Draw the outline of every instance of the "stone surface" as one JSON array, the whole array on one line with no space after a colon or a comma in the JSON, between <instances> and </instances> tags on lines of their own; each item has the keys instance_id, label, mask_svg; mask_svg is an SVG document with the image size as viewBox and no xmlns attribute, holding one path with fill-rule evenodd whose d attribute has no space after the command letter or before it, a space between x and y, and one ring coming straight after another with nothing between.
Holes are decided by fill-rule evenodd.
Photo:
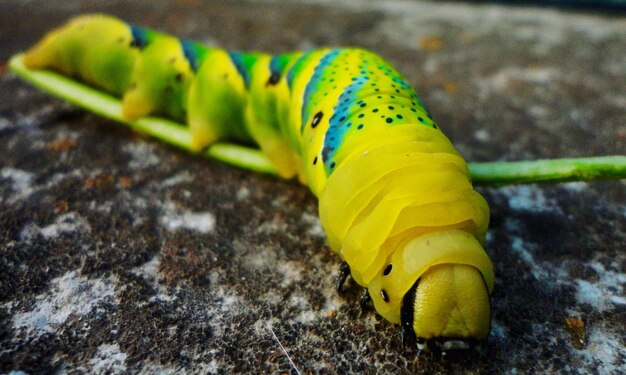
<instances>
[{"instance_id":1,"label":"stone surface","mask_svg":"<svg viewBox=\"0 0 626 375\"><path fill-rule=\"evenodd\" d=\"M183 153L53 98L5 72L0 82L0 372L192 372L296 372L281 345L301 372L431 373L435 371L478 372L547 371L613 373L626 371L626 219L626 188L620 181L480 189L492 206L492 222L487 247L496 267L492 334L481 349L448 359L402 346L400 330L371 311L362 312L358 304L359 287L352 282L341 297L332 287L339 260L329 251L316 215L316 201L305 187ZM361 45L387 57L417 89L445 131L469 160L510 160L624 153L626 137L626 20L620 15L517 7L409 2L360 2L328 1L227 3L190 1L122 2L67 1L55 3L5 1L0 4L0 62L36 41L47 29L77 13L99 11L185 37L238 49L256 49L276 52L322 45Z\"/></svg>"}]
</instances>

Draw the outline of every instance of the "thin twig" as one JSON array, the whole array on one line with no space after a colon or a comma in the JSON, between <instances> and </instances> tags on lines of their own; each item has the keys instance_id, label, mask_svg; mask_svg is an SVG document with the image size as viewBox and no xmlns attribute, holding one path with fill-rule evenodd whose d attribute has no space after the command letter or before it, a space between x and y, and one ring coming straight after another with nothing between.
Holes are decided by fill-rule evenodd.
<instances>
[{"instance_id":1,"label":"thin twig","mask_svg":"<svg viewBox=\"0 0 626 375\"><path fill-rule=\"evenodd\" d=\"M268 321L267 327L270 331L271 332L273 337L279 345L282 352L285 354L289 361L291 365L298 375L301 375L301 372L300 372L290 356L287 351L278 338L273 330L271 326Z\"/></svg>"},{"instance_id":2,"label":"thin twig","mask_svg":"<svg viewBox=\"0 0 626 375\"><path fill-rule=\"evenodd\" d=\"M482 185L504 185L546 182L587 181L601 179L626 179L626 155L603 156L578 158L549 159L526 161L469 163L472 181Z\"/></svg>"}]
</instances>

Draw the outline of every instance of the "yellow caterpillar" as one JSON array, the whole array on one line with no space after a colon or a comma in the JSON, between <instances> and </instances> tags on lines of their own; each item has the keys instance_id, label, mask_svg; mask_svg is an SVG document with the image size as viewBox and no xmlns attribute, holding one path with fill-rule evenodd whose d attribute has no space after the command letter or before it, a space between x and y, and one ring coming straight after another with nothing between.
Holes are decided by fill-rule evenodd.
<instances>
[{"instance_id":1,"label":"yellow caterpillar","mask_svg":"<svg viewBox=\"0 0 626 375\"><path fill-rule=\"evenodd\" d=\"M368 290L377 312L392 323L402 323L409 333L421 339L439 339L454 347L464 347L469 340L486 338L490 329L490 295L494 282L493 265L482 246L489 221L489 209L483 197L473 190L466 163L436 124L405 80L379 56L360 48L323 49L279 55L234 52L205 46L135 26L105 15L79 16L51 33L23 55L23 64L30 69L52 69L96 87L122 99L122 115L128 120L153 114L162 115L186 123L192 135L193 147L198 150L218 140L228 139L256 143L284 178L299 177L319 199L319 214L331 248L348 264L353 279Z\"/></svg>"}]
</instances>

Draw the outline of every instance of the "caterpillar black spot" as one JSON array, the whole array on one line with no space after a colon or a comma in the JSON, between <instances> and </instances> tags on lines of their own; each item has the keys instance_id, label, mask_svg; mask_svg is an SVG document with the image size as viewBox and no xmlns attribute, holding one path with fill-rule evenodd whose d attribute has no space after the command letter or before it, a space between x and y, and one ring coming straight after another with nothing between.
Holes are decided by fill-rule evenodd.
<instances>
[{"instance_id":1,"label":"caterpillar black spot","mask_svg":"<svg viewBox=\"0 0 626 375\"><path fill-rule=\"evenodd\" d=\"M230 51L206 46L135 26L105 15L88 15L78 17L50 33L23 56L23 63L30 69L52 69L85 82L122 99L124 118L131 119L155 114L186 122L193 137L193 148L200 149L216 141L225 139L256 143L284 178L299 177L319 199L320 217L331 247L348 264L354 281L367 288L377 312L393 323L402 323L421 339L484 339L490 331L489 297L494 283L493 266L482 246L488 225L489 209L484 199L472 188L466 163L436 124L406 80L383 59L372 52L356 48L322 49L276 55Z\"/></svg>"}]
</instances>

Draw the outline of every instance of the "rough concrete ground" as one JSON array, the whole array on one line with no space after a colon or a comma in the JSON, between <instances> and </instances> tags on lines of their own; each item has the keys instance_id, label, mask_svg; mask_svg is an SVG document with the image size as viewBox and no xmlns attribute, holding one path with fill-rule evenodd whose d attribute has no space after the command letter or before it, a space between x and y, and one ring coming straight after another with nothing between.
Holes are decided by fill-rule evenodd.
<instances>
[{"instance_id":1,"label":"rough concrete ground","mask_svg":"<svg viewBox=\"0 0 626 375\"><path fill-rule=\"evenodd\" d=\"M316 201L304 186L191 156L54 99L6 72L0 81L0 371L48 372L163 373L295 372L278 340L302 373L514 372L621 373L626 372L626 188L621 181L481 189L493 209L487 247L497 272L493 304L493 328L489 340L478 350L456 358L442 358L403 347L399 329L372 312L362 313L357 303L359 289L353 282L342 297L331 287L340 262L328 249L316 215ZM47 29L74 14L99 11L185 37L237 49L277 52L323 45L361 45L382 54L409 78L446 132L469 160L509 160L615 154L626 151L626 20L622 14L592 13L536 8L416 2L357 2L337 0L290 2L229 2L163 1L146 3L73 1L43 3L8 1L0 3L0 62L36 41Z\"/></svg>"}]
</instances>

